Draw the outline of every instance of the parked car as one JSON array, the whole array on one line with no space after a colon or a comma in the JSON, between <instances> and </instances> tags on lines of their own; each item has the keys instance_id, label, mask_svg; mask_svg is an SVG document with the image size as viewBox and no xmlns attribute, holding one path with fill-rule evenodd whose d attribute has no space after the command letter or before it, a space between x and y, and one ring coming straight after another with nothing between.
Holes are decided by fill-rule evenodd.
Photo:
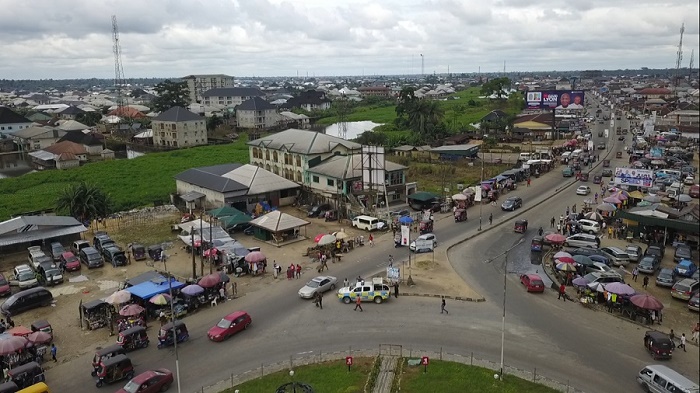
<instances>
[{"instance_id":1,"label":"parked car","mask_svg":"<svg viewBox=\"0 0 700 393\"><path fill-rule=\"evenodd\" d=\"M54 261L59 261L60 259L61 254L66 251L65 247L59 242L51 242L50 247L51 255Z\"/></svg>"},{"instance_id":2,"label":"parked car","mask_svg":"<svg viewBox=\"0 0 700 393\"><path fill-rule=\"evenodd\" d=\"M73 254L77 256L81 250L87 247L91 247L90 242L89 242L85 240L76 240L78 241L74 241L71 245L71 250L70 250Z\"/></svg>"},{"instance_id":3,"label":"parked car","mask_svg":"<svg viewBox=\"0 0 700 393\"><path fill-rule=\"evenodd\" d=\"M114 246L107 246L102 250L102 254L104 258L105 262L110 264L114 267L122 266L126 266L128 261L125 252L118 247Z\"/></svg>"},{"instance_id":4,"label":"parked car","mask_svg":"<svg viewBox=\"0 0 700 393\"><path fill-rule=\"evenodd\" d=\"M150 370L136 376L132 379L121 389L116 392L118 393L149 393L164 392L168 390L172 384L174 380L172 372L170 370L162 368L163 369Z\"/></svg>"},{"instance_id":5,"label":"parked car","mask_svg":"<svg viewBox=\"0 0 700 393\"><path fill-rule=\"evenodd\" d=\"M662 268L656 278L655 282L657 286L668 287L672 287L675 281L674 278L673 270L668 268Z\"/></svg>"},{"instance_id":6,"label":"parked car","mask_svg":"<svg viewBox=\"0 0 700 393\"><path fill-rule=\"evenodd\" d=\"M506 199L501 206L502 210L506 211L511 210L509 211L513 211L518 208L522 207L522 202L523 204L522 198L515 196L511 196Z\"/></svg>"},{"instance_id":7,"label":"parked car","mask_svg":"<svg viewBox=\"0 0 700 393\"><path fill-rule=\"evenodd\" d=\"M9 297L0 307L0 312L7 317L8 316L15 316L22 312L39 307L48 307L53 301L53 296L50 291L42 287L34 287L36 288L25 289Z\"/></svg>"},{"instance_id":8,"label":"parked car","mask_svg":"<svg viewBox=\"0 0 700 393\"><path fill-rule=\"evenodd\" d=\"M612 169L607 168L602 170L602 176L605 177L612 177L613 171L612 173Z\"/></svg>"},{"instance_id":9,"label":"parked car","mask_svg":"<svg viewBox=\"0 0 700 393\"><path fill-rule=\"evenodd\" d=\"M586 219L582 219L577 221L577 223L581 231L585 233L592 234L597 234L599 233L601 229L600 225L597 221Z\"/></svg>"},{"instance_id":10,"label":"parked car","mask_svg":"<svg viewBox=\"0 0 700 393\"><path fill-rule=\"evenodd\" d=\"M677 245L676 246L676 247L674 255L674 261L679 262L679 261L684 259L691 260L692 258L692 253L691 248L687 244L681 243Z\"/></svg>"},{"instance_id":11,"label":"parked car","mask_svg":"<svg viewBox=\"0 0 700 393\"><path fill-rule=\"evenodd\" d=\"M623 250L617 247L604 247L600 249L610 260L613 265L618 266L626 266L629 262L629 257L627 253Z\"/></svg>"},{"instance_id":12,"label":"parked car","mask_svg":"<svg viewBox=\"0 0 700 393\"><path fill-rule=\"evenodd\" d=\"M415 252L429 252L434 250L438 243L435 234L431 233L427 233L421 235L409 244L409 250ZM418 249L416 248L418 244Z\"/></svg>"},{"instance_id":13,"label":"parked car","mask_svg":"<svg viewBox=\"0 0 700 393\"><path fill-rule=\"evenodd\" d=\"M43 282L41 283L42 285L53 286L63 283L64 279L60 268L56 264L52 263L44 263L39 266L37 270L40 275Z\"/></svg>"},{"instance_id":14,"label":"parked car","mask_svg":"<svg viewBox=\"0 0 700 393\"><path fill-rule=\"evenodd\" d=\"M331 290L335 289L337 282L337 278L332 276L318 276L309 281L307 284L298 291L298 295L302 298L308 299L313 297L317 293L322 293Z\"/></svg>"},{"instance_id":15,"label":"parked car","mask_svg":"<svg viewBox=\"0 0 700 393\"><path fill-rule=\"evenodd\" d=\"M36 274L33 270L29 265L24 264L16 266L13 270L13 276L10 282L11 285L18 286L21 290L26 289L38 286L39 284L36 278Z\"/></svg>"},{"instance_id":16,"label":"parked car","mask_svg":"<svg viewBox=\"0 0 700 393\"><path fill-rule=\"evenodd\" d=\"M526 288L527 292L544 292L545 288L542 278L536 274L522 274L520 277L520 281Z\"/></svg>"},{"instance_id":17,"label":"parked car","mask_svg":"<svg viewBox=\"0 0 700 393\"><path fill-rule=\"evenodd\" d=\"M674 284L671 290L671 296L675 298L688 301L692 296L694 294L700 290L700 282L689 278L686 278L679 281Z\"/></svg>"},{"instance_id":18,"label":"parked car","mask_svg":"<svg viewBox=\"0 0 700 393\"><path fill-rule=\"evenodd\" d=\"M591 188L588 186L579 186L576 190L576 194L579 195L589 195L591 191Z\"/></svg>"},{"instance_id":19,"label":"parked car","mask_svg":"<svg viewBox=\"0 0 700 393\"><path fill-rule=\"evenodd\" d=\"M645 255L639 262L637 268L640 273L650 274L654 274L660 267L660 261L657 256L649 255Z\"/></svg>"},{"instance_id":20,"label":"parked car","mask_svg":"<svg viewBox=\"0 0 700 393\"><path fill-rule=\"evenodd\" d=\"M587 255L592 261L601 263L607 266L610 266L610 261L608 257L603 255L593 254L589 255ZM587 251L589 249L578 249L581 250ZM581 254L579 255L583 255L585 254Z\"/></svg>"},{"instance_id":21,"label":"parked car","mask_svg":"<svg viewBox=\"0 0 700 393\"><path fill-rule=\"evenodd\" d=\"M599 262L593 262L593 264L589 265L586 266L586 272L588 273L593 272L612 273L616 273L614 269L611 268L607 265L603 263Z\"/></svg>"},{"instance_id":22,"label":"parked car","mask_svg":"<svg viewBox=\"0 0 700 393\"><path fill-rule=\"evenodd\" d=\"M689 190L688 195L692 197L693 198L699 198L700 196L700 185L699 185L695 184L697 185L692 185Z\"/></svg>"},{"instance_id":23,"label":"parked car","mask_svg":"<svg viewBox=\"0 0 700 393\"><path fill-rule=\"evenodd\" d=\"M59 263L59 265L63 267L66 271L77 271L81 269L81 264L79 259L73 253L69 251L70 252L64 252L61 256Z\"/></svg>"},{"instance_id":24,"label":"parked car","mask_svg":"<svg viewBox=\"0 0 700 393\"><path fill-rule=\"evenodd\" d=\"M310 217L320 217L324 211L332 210L330 204L322 204L320 205L315 205L311 207L308 211L307 216Z\"/></svg>"},{"instance_id":25,"label":"parked car","mask_svg":"<svg viewBox=\"0 0 700 393\"><path fill-rule=\"evenodd\" d=\"M588 234L579 233L568 237L564 242L564 246L571 247L579 247L598 248L600 245L600 239L594 235Z\"/></svg>"},{"instance_id":26,"label":"parked car","mask_svg":"<svg viewBox=\"0 0 700 393\"><path fill-rule=\"evenodd\" d=\"M650 244L645 251L644 255L654 255L662 259L665 253L665 246L656 244Z\"/></svg>"},{"instance_id":27,"label":"parked car","mask_svg":"<svg viewBox=\"0 0 700 393\"><path fill-rule=\"evenodd\" d=\"M392 218L397 219L404 216L410 216L410 211L406 209L401 209L403 210L393 211L390 214Z\"/></svg>"},{"instance_id":28,"label":"parked car","mask_svg":"<svg viewBox=\"0 0 700 393\"><path fill-rule=\"evenodd\" d=\"M695 293L690 299L688 303L688 309L696 312L700 311L700 292L695 292Z\"/></svg>"},{"instance_id":29,"label":"parked car","mask_svg":"<svg viewBox=\"0 0 700 393\"><path fill-rule=\"evenodd\" d=\"M625 247L625 251L628 255L631 262L639 262L642 256L643 252L642 248L640 246L634 245L628 245Z\"/></svg>"},{"instance_id":30,"label":"parked car","mask_svg":"<svg viewBox=\"0 0 700 393\"><path fill-rule=\"evenodd\" d=\"M610 273L592 272L585 275L584 278L588 283L600 283L604 284L614 282L624 282L623 278L617 273Z\"/></svg>"},{"instance_id":31,"label":"parked car","mask_svg":"<svg viewBox=\"0 0 700 393\"><path fill-rule=\"evenodd\" d=\"M674 269L674 274L681 277L691 277L698 269L696 265L690 260L684 259L679 262Z\"/></svg>"},{"instance_id":32,"label":"parked car","mask_svg":"<svg viewBox=\"0 0 700 393\"><path fill-rule=\"evenodd\" d=\"M9 282L1 272L0 275L0 296L7 296L11 295L11 287Z\"/></svg>"},{"instance_id":33,"label":"parked car","mask_svg":"<svg viewBox=\"0 0 700 393\"><path fill-rule=\"evenodd\" d=\"M210 328L207 334L209 339L216 342L222 341L239 332L248 328L252 321L251 317L244 311L237 311L223 317L214 327Z\"/></svg>"}]
</instances>

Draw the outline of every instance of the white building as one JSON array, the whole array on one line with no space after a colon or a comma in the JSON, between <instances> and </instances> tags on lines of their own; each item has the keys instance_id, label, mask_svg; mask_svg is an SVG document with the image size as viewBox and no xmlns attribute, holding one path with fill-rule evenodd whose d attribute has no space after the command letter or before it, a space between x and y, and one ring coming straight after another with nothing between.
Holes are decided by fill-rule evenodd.
<instances>
[{"instance_id":1,"label":"white building","mask_svg":"<svg viewBox=\"0 0 700 393\"><path fill-rule=\"evenodd\" d=\"M163 112L152 120L153 139L154 145L158 146L179 147L184 147L202 145L206 145L208 142L206 123L205 119L201 116L191 112L184 108L176 106L169 109Z\"/></svg>"},{"instance_id":2,"label":"white building","mask_svg":"<svg viewBox=\"0 0 700 393\"><path fill-rule=\"evenodd\" d=\"M181 78L186 81L190 96L190 100L192 103L197 102L201 102L203 94L210 89L223 88L230 88L234 86L234 77L222 74L204 74L200 75L191 75Z\"/></svg>"},{"instance_id":3,"label":"white building","mask_svg":"<svg viewBox=\"0 0 700 393\"><path fill-rule=\"evenodd\" d=\"M15 132L23 129L28 128L32 125L32 122L24 117L25 116L20 115L6 107L0 106L0 134L11 134Z\"/></svg>"},{"instance_id":4,"label":"white building","mask_svg":"<svg viewBox=\"0 0 700 393\"><path fill-rule=\"evenodd\" d=\"M219 109L229 108L233 109L244 102L256 97L264 97L265 95L262 91L256 88L238 87L233 87L229 88L217 88L208 90L202 94L202 103L206 106Z\"/></svg>"}]
</instances>

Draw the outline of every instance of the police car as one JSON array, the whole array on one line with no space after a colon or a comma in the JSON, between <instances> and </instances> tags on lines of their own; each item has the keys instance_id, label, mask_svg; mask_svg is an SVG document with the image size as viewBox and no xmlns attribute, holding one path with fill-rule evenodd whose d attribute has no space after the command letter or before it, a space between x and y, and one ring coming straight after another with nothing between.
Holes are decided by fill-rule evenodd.
<instances>
[{"instance_id":1,"label":"police car","mask_svg":"<svg viewBox=\"0 0 700 393\"><path fill-rule=\"evenodd\" d=\"M378 304L382 303L385 300L389 299L390 295L390 287L384 282L382 278L373 278L371 282L362 281L354 283L348 287L344 287L338 290L338 298L346 304L349 304L356 301L358 295L361 299L361 301L373 301Z\"/></svg>"}]
</instances>

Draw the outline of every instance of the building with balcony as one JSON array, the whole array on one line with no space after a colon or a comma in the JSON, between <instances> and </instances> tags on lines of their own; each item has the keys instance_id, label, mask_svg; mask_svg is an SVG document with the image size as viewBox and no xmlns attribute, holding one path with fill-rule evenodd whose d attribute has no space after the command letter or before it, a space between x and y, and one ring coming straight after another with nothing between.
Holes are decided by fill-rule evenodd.
<instances>
[{"instance_id":1,"label":"building with balcony","mask_svg":"<svg viewBox=\"0 0 700 393\"><path fill-rule=\"evenodd\" d=\"M232 76L221 74L204 74L200 75L191 75L183 77L182 80L186 82L189 93L190 103L200 102L201 104L204 93L211 89L224 88L232 88L234 85L234 77Z\"/></svg>"},{"instance_id":2,"label":"building with balcony","mask_svg":"<svg viewBox=\"0 0 700 393\"><path fill-rule=\"evenodd\" d=\"M392 88L385 86L364 86L357 89L360 93L361 97L365 98L366 97L375 97L388 98L392 96Z\"/></svg>"},{"instance_id":3,"label":"building with balcony","mask_svg":"<svg viewBox=\"0 0 700 393\"><path fill-rule=\"evenodd\" d=\"M260 89L245 87L231 87L229 88L217 88L209 90L203 93L202 98L202 103L206 106L219 109L227 108L232 109L242 104L242 103L255 97L264 97L265 95Z\"/></svg>"},{"instance_id":4,"label":"building with balcony","mask_svg":"<svg viewBox=\"0 0 700 393\"><path fill-rule=\"evenodd\" d=\"M260 97L255 96L236 106L236 119L237 127L241 128L258 129L266 129L274 127L281 121L281 117L277 112L277 108Z\"/></svg>"},{"instance_id":5,"label":"building with balcony","mask_svg":"<svg viewBox=\"0 0 700 393\"><path fill-rule=\"evenodd\" d=\"M158 146L177 147L187 147L201 145L206 145L208 141L205 118L181 107L177 106L164 111L152 120L153 140L154 145Z\"/></svg>"}]
</instances>

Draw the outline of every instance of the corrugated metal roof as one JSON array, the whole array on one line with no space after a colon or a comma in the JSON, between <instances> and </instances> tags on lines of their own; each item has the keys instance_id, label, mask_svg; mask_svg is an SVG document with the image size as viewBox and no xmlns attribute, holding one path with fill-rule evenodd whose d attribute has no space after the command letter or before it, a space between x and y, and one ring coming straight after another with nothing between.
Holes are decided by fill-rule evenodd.
<instances>
[{"instance_id":1,"label":"corrugated metal roof","mask_svg":"<svg viewBox=\"0 0 700 393\"><path fill-rule=\"evenodd\" d=\"M224 193L243 190L247 189L248 187L229 178L222 177L222 175L235 169L241 166L241 164L224 164L222 165L189 169L176 175L175 179L204 188Z\"/></svg>"},{"instance_id":2,"label":"corrugated metal roof","mask_svg":"<svg viewBox=\"0 0 700 393\"><path fill-rule=\"evenodd\" d=\"M221 176L231 179L248 187L247 195L255 195L262 194L273 191L300 187L300 185L294 182L284 178L262 168L249 164L245 164Z\"/></svg>"},{"instance_id":3,"label":"corrugated metal roof","mask_svg":"<svg viewBox=\"0 0 700 393\"><path fill-rule=\"evenodd\" d=\"M0 223L0 236L16 231L20 230L23 228L33 226L40 226L44 227L49 226L72 226L81 225L77 219L67 216L20 216Z\"/></svg>"},{"instance_id":4,"label":"corrugated metal roof","mask_svg":"<svg viewBox=\"0 0 700 393\"><path fill-rule=\"evenodd\" d=\"M264 147L269 149L282 150L296 153L307 154L318 154L327 153L331 151L339 145L345 146L347 149L356 150L361 150L361 145L357 143L348 141L341 138L313 131L294 129L290 129L251 141L247 143L250 146L255 146Z\"/></svg>"},{"instance_id":5,"label":"corrugated metal roof","mask_svg":"<svg viewBox=\"0 0 700 393\"><path fill-rule=\"evenodd\" d=\"M179 106L175 106L163 112L154 118L153 117L153 121L177 122L192 121L204 120L203 117L188 110Z\"/></svg>"},{"instance_id":6,"label":"corrugated metal roof","mask_svg":"<svg viewBox=\"0 0 700 393\"><path fill-rule=\"evenodd\" d=\"M53 229L33 230L25 232L0 236L0 246L6 246L31 242L34 241L63 236L81 233L87 231L86 227L82 225L75 225L77 226L61 227Z\"/></svg>"},{"instance_id":7,"label":"corrugated metal roof","mask_svg":"<svg viewBox=\"0 0 700 393\"><path fill-rule=\"evenodd\" d=\"M279 211L274 211L250 221L250 224L272 232L278 232L292 229L310 224L310 223L304 220Z\"/></svg>"},{"instance_id":8,"label":"corrugated metal roof","mask_svg":"<svg viewBox=\"0 0 700 393\"><path fill-rule=\"evenodd\" d=\"M347 180L362 177L362 157L360 153L348 156L340 155L332 156L321 163L307 170L310 173L319 174L333 178ZM385 172L392 172L407 169L407 167L390 161L385 161Z\"/></svg>"},{"instance_id":9,"label":"corrugated metal roof","mask_svg":"<svg viewBox=\"0 0 700 393\"><path fill-rule=\"evenodd\" d=\"M56 156L55 154L43 150L27 153L31 156L43 161L46 161L55 160Z\"/></svg>"}]
</instances>

